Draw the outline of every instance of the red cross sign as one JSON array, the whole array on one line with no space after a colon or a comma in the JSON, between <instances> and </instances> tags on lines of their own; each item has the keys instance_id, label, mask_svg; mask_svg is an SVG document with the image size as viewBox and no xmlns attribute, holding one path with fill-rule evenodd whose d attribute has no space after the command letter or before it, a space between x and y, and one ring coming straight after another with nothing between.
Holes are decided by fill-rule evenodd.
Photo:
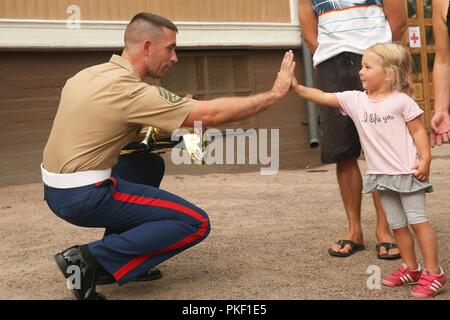
<instances>
[{"instance_id":1,"label":"red cross sign","mask_svg":"<svg viewBox=\"0 0 450 320\"><path fill-rule=\"evenodd\" d=\"M420 28L418 27L409 27L409 46L412 48L420 48L421 46Z\"/></svg>"}]
</instances>

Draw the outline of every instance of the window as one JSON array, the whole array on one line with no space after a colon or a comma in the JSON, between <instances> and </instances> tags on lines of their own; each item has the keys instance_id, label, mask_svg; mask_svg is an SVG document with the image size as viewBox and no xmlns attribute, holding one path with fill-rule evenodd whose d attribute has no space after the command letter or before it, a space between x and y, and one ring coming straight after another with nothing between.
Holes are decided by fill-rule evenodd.
<instances>
[{"instance_id":1,"label":"window","mask_svg":"<svg viewBox=\"0 0 450 320\"><path fill-rule=\"evenodd\" d=\"M408 17L411 18L417 18L417 7L416 0L409 0L407 1L407 5Z\"/></svg>"},{"instance_id":2,"label":"window","mask_svg":"<svg viewBox=\"0 0 450 320\"><path fill-rule=\"evenodd\" d=\"M431 19L432 17L432 0L423 0L424 12L424 17L427 18Z\"/></svg>"},{"instance_id":3,"label":"window","mask_svg":"<svg viewBox=\"0 0 450 320\"><path fill-rule=\"evenodd\" d=\"M249 63L249 56L246 54L233 54L228 52L226 53L211 53L194 56L188 53L180 55L178 63L169 75L161 81L161 84L168 89L182 95L189 93L193 94L204 99L210 99L224 95L235 95L241 93L248 94L252 92L251 87Z\"/></svg>"}]
</instances>

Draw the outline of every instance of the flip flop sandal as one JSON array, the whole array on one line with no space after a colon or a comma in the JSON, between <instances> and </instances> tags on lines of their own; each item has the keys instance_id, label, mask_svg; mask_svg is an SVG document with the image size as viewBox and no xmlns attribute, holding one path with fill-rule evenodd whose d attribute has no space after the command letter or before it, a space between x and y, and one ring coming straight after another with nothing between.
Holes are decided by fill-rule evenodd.
<instances>
[{"instance_id":1,"label":"flip flop sandal","mask_svg":"<svg viewBox=\"0 0 450 320\"><path fill-rule=\"evenodd\" d=\"M348 257L352 255L354 253L365 249L365 246L361 244L357 244L354 242L350 240L340 240L335 243L338 244L341 246L341 249L345 247L346 245L350 245L351 249L352 250L347 253L337 252L332 250L332 248L329 249L328 252L331 256L340 257Z\"/></svg>"},{"instance_id":2,"label":"flip flop sandal","mask_svg":"<svg viewBox=\"0 0 450 320\"><path fill-rule=\"evenodd\" d=\"M394 260L401 259L401 255L399 253L397 254L391 254L391 255L388 253L390 249L393 249L398 248L398 245L394 243L390 243L382 242L384 243L380 243L376 244L376 248L377 254L378 259L387 260ZM385 248L387 252L386 254L380 254L380 249L381 247Z\"/></svg>"}]
</instances>

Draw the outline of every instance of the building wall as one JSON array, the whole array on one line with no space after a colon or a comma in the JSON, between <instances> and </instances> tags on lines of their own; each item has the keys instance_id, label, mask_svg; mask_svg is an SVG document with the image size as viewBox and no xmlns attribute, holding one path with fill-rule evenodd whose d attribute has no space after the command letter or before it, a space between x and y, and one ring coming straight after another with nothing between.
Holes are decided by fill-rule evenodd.
<instances>
[{"instance_id":1,"label":"building wall","mask_svg":"<svg viewBox=\"0 0 450 320\"><path fill-rule=\"evenodd\" d=\"M64 0L0 0L0 186L40 181L39 165L58 105L60 92L66 80L81 69L108 60L112 52L123 47L123 32L128 20L138 12L145 11L162 15L176 22L180 30L177 40L180 64L173 74L160 84L179 94L194 93L201 99L212 99L219 96L239 95L243 96L269 89L276 74L282 55L287 48L300 48L298 24L295 20L297 13L296 0ZM307 118L300 99L290 96L271 110L252 119L229 125L241 128L280 128L281 167L302 166L317 163L317 152L308 152L307 127L301 125ZM200 174L210 172L228 172L259 169L256 166L240 166L176 167L170 165L170 160L167 156L168 172ZM192 79L198 79L194 87Z\"/></svg>"},{"instance_id":2,"label":"building wall","mask_svg":"<svg viewBox=\"0 0 450 320\"><path fill-rule=\"evenodd\" d=\"M65 20L69 15L67 11L70 6L75 5L81 9L81 20L122 20L127 21L138 12L144 11L151 12L165 16L175 21L245 22L290 22L290 7L289 0L160 0L83 0L0 0L0 19L33 19L56 20Z\"/></svg>"},{"instance_id":3,"label":"building wall","mask_svg":"<svg viewBox=\"0 0 450 320\"><path fill-rule=\"evenodd\" d=\"M42 158L42 151L49 134L58 105L60 92L66 80L80 69L106 60L111 53L101 52L86 52L82 53L66 52L0 52L0 181L0 185L20 184L39 181L39 164Z\"/></svg>"},{"instance_id":4,"label":"building wall","mask_svg":"<svg viewBox=\"0 0 450 320\"><path fill-rule=\"evenodd\" d=\"M39 166L42 160L42 152L48 137L58 105L61 90L66 80L83 68L108 60L113 52L109 51L79 51L37 52L9 51L0 53L0 186L29 183L40 181ZM251 120L232 124L232 126L243 128L280 128L280 160L281 168L302 167L319 164L318 151L309 150L307 127L300 125L307 120L306 109L302 100L290 93L286 98L270 109ZM213 59L235 55L246 56L250 91L240 93L244 95L259 92L270 88L275 77L284 50L270 50L182 50L178 53L181 62L185 57L189 62L196 57L213 57ZM197 174L213 172L234 172L258 168L246 166L225 166L203 167L186 166L176 167L167 162L168 173ZM185 67L176 68L171 79L186 78L189 63L185 63ZM215 91L202 92L204 98L212 98L219 93ZM298 77L302 79L301 60L298 56ZM182 94L193 90L183 89L184 84L175 91ZM172 82L168 81L164 84L170 88ZM239 73L242 67L238 67Z\"/></svg>"}]
</instances>

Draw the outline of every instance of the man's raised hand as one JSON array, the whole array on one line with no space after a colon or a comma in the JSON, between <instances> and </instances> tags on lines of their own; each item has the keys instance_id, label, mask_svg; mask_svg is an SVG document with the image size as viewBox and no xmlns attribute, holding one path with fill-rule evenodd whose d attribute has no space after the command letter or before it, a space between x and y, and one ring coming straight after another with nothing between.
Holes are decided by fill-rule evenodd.
<instances>
[{"instance_id":1,"label":"man's raised hand","mask_svg":"<svg viewBox=\"0 0 450 320\"><path fill-rule=\"evenodd\" d=\"M291 50L286 52L281 65L280 70L272 88L271 91L278 99L283 97L289 90L291 86L296 64L294 60L294 55Z\"/></svg>"}]
</instances>

